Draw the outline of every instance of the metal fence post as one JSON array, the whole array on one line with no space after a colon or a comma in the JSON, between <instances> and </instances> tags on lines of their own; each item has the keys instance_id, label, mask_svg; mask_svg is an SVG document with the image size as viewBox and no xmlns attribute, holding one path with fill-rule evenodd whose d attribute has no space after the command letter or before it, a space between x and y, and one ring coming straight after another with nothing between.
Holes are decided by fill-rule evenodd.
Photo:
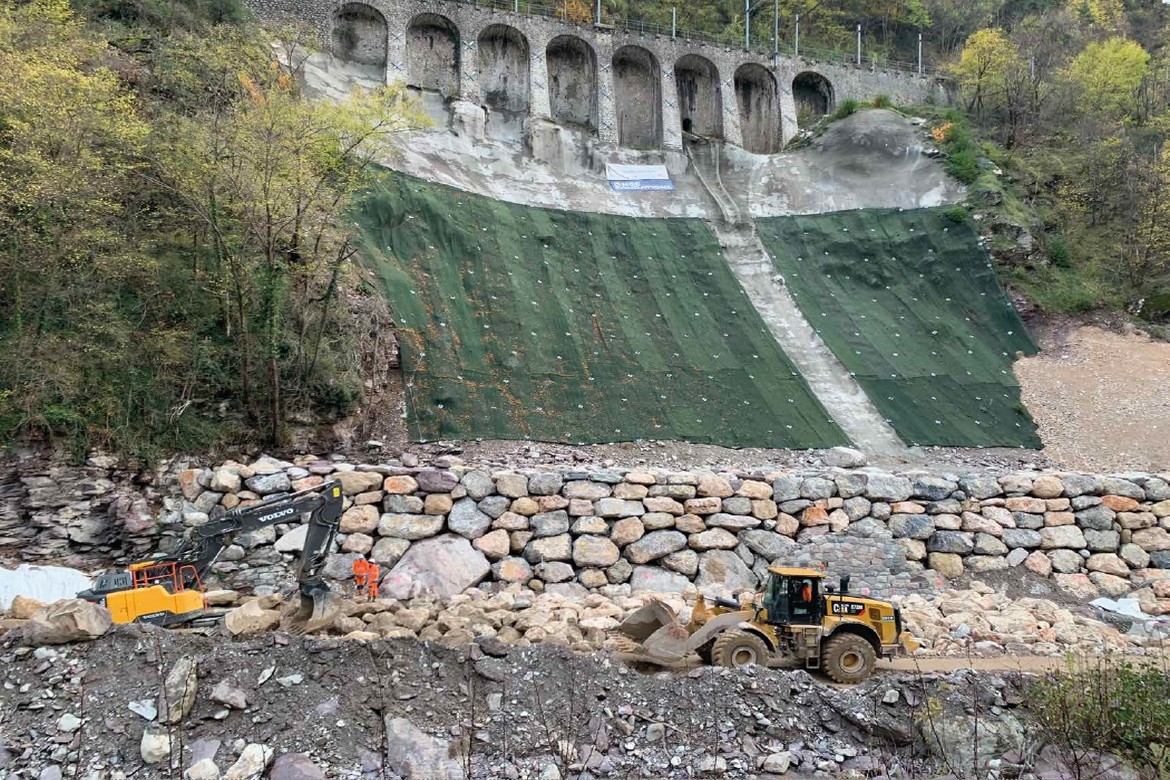
<instances>
[{"instance_id":1,"label":"metal fence post","mask_svg":"<svg viewBox=\"0 0 1170 780\"><path fill-rule=\"evenodd\" d=\"M602 11L601 0L597 0L596 5L596 24L600 25L602 21Z\"/></svg>"},{"instance_id":2,"label":"metal fence post","mask_svg":"<svg viewBox=\"0 0 1170 780\"><path fill-rule=\"evenodd\" d=\"M799 56L800 34L800 14L796 14L795 21L795 33L794 56Z\"/></svg>"},{"instance_id":3,"label":"metal fence post","mask_svg":"<svg viewBox=\"0 0 1170 780\"><path fill-rule=\"evenodd\" d=\"M923 65L922 56L923 38L922 33L919 33L918 38L918 74L921 75L923 74Z\"/></svg>"},{"instance_id":4,"label":"metal fence post","mask_svg":"<svg viewBox=\"0 0 1170 780\"><path fill-rule=\"evenodd\" d=\"M744 20L745 28L745 50L750 51L750 0L744 0L745 16Z\"/></svg>"},{"instance_id":5,"label":"metal fence post","mask_svg":"<svg viewBox=\"0 0 1170 780\"><path fill-rule=\"evenodd\" d=\"M857 26L857 65L860 66L862 58L861 55L861 26L859 23Z\"/></svg>"},{"instance_id":6,"label":"metal fence post","mask_svg":"<svg viewBox=\"0 0 1170 780\"><path fill-rule=\"evenodd\" d=\"M773 51L774 67L778 64L779 48L779 18L778 14L779 8L779 0L774 0L774 10Z\"/></svg>"},{"instance_id":7,"label":"metal fence post","mask_svg":"<svg viewBox=\"0 0 1170 780\"><path fill-rule=\"evenodd\" d=\"M671 36L672 40L676 38L677 34L677 6L672 6L672 29Z\"/></svg>"}]
</instances>

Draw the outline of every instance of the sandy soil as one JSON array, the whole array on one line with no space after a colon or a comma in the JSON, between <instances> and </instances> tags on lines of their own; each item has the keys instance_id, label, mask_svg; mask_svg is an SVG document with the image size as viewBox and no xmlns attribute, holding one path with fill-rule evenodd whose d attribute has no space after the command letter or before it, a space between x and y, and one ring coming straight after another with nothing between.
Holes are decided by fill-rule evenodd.
<instances>
[{"instance_id":1,"label":"sandy soil","mask_svg":"<svg viewBox=\"0 0 1170 780\"><path fill-rule=\"evenodd\" d=\"M1170 344L1154 341L1140 332L1115 332L1093 325L1055 323L1033 327L1033 335L1041 349L1040 355L1020 361L1015 365L1024 400L1038 424L1046 458L1066 468L1090 471L1159 470L1170 468Z\"/></svg>"}]
</instances>

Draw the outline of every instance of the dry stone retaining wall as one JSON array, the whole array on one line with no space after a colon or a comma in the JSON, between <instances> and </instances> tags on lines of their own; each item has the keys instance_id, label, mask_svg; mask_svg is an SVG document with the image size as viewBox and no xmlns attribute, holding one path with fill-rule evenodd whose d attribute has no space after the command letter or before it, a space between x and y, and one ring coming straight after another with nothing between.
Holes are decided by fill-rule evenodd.
<instances>
[{"instance_id":1,"label":"dry stone retaining wall","mask_svg":"<svg viewBox=\"0 0 1170 780\"><path fill-rule=\"evenodd\" d=\"M234 462L120 478L110 463L98 458L82 469L9 470L0 480L6 502L0 506L0 551L11 550L28 560L140 555L147 549L172 547L186 529L219 517L230 508L336 479L347 497L338 550L329 563L329 575L346 580L355 558L364 557L382 565L386 594L401 597L428 591L449 596L479 582L523 583L567 595L627 583L635 590L679 592L692 584L701 591L724 592L755 587L769 564L824 565L829 576L851 573L855 586L890 595L933 591L957 576L1023 567L1082 597L1134 595L1151 614L1170 614L1166 588L1153 583L1170 577L1170 475L1023 474L968 476L833 469L804 473L726 473L604 469L488 472L443 456L424 467L403 464L359 465L307 457L290 462L265 457L247 465ZM304 525L272 527L235 541L214 568L226 585L236 588L272 588L286 581L304 539Z\"/></svg>"}]
</instances>

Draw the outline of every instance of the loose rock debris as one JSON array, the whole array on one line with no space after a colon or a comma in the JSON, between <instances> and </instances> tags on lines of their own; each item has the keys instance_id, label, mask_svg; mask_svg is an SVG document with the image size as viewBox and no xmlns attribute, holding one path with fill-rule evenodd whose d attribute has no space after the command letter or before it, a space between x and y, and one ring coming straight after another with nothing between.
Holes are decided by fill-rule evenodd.
<instances>
[{"instance_id":1,"label":"loose rock debris","mask_svg":"<svg viewBox=\"0 0 1170 780\"><path fill-rule=\"evenodd\" d=\"M1001 726L989 749L997 754L1024 748L1017 709L1024 700L1026 679L1017 674L882 675L854 688L835 688L802 671L697 669L685 674L643 674L616 663L602 653L582 654L555 645L512 647L488 640L458 648L409 639L362 642L271 634L236 641L134 624L117 627L101 641L32 649L7 639L0 647L0 776L17 777L169 778L183 772L188 780L278 778L487 778L751 776L934 771L961 740L971 691L978 689ZM193 704L177 723L166 724L161 713L183 711L172 698L186 705L193 670ZM934 736L921 730L923 712L934 722Z\"/></svg>"}]
</instances>

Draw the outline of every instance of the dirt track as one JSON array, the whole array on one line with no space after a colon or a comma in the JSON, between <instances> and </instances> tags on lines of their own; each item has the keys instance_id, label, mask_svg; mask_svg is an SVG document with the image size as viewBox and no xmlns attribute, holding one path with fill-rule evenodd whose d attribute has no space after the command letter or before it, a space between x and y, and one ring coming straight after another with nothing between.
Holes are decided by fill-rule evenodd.
<instances>
[{"instance_id":1,"label":"dirt track","mask_svg":"<svg viewBox=\"0 0 1170 780\"><path fill-rule=\"evenodd\" d=\"M1022 397L1037 422L1047 458L1067 468L1090 471L1161 470L1170 467L1170 344L1153 341L1141 334L1113 332L1093 325L1081 326L1058 323L1035 327L1033 334L1042 350L1038 356L1018 361L1015 371L1022 385Z\"/></svg>"}]
</instances>

